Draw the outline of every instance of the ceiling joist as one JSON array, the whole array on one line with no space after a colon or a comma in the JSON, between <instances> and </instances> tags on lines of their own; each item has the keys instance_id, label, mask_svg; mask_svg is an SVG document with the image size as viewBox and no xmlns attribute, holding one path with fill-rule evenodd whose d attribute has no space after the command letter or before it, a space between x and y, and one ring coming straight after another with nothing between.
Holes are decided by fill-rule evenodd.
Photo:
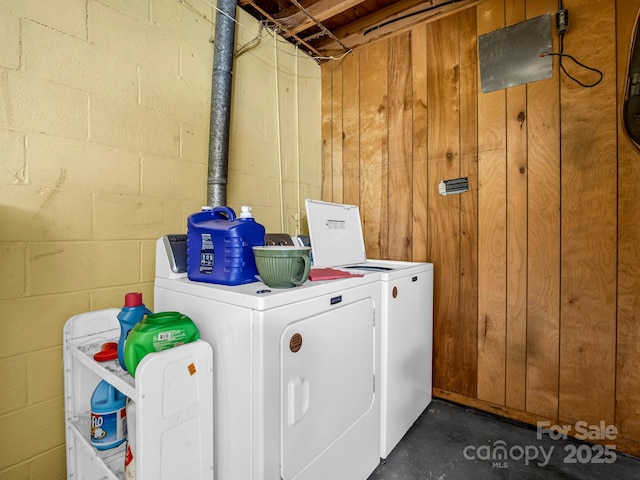
<instances>
[{"instance_id":1,"label":"ceiling joist","mask_svg":"<svg viewBox=\"0 0 640 480\"><path fill-rule=\"evenodd\" d=\"M357 47L404 30L422 22L434 20L477 4L481 0L238 0L238 5L260 20L265 20L274 25L282 37L304 49L311 55L321 59L342 56Z\"/></svg>"}]
</instances>

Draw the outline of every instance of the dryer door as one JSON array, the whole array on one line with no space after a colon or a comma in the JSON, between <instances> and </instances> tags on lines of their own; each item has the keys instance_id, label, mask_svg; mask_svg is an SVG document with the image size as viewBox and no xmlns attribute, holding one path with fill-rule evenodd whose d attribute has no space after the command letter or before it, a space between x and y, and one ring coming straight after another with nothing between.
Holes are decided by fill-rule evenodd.
<instances>
[{"instance_id":1,"label":"dryer door","mask_svg":"<svg viewBox=\"0 0 640 480\"><path fill-rule=\"evenodd\" d=\"M319 456L346 431L367 413L374 403L374 381L375 363L374 340L374 307L371 299L364 299L288 325L283 332L280 345L281 401L281 477L285 480L292 479Z\"/></svg>"}]
</instances>

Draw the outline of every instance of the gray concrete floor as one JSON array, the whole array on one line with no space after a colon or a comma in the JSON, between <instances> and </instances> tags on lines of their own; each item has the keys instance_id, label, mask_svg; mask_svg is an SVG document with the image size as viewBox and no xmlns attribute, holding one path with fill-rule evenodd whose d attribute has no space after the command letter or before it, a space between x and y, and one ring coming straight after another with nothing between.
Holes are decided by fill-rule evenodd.
<instances>
[{"instance_id":1,"label":"gray concrete floor","mask_svg":"<svg viewBox=\"0 0 640 480\"><path fill-rule=\"evenodd\" d=\"M542 479L593 480L597 479L640 480L640 459L596 445L580 442L573 439L552 438L548 433L537 431L536 427L509 421L477 410L435 399L384 462L374 471L369 480L447 480Z\"/></svg>"}]
</instances>

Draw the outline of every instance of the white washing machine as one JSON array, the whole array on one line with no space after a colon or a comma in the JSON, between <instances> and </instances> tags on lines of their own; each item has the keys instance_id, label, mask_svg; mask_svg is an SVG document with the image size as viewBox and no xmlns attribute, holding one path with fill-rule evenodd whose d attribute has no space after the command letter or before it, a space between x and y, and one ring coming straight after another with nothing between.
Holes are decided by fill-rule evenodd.
<instances>
[{"instance_id":1,"label":"white washing machine","mask_svg":"<svg viewBox=\"0 0 640 480\"><path fill-rule=\"evenodd\" d=\"M302 286L289 289L272 289L259 282L236 286L228 286L194 282L172 270L179 262L171 261L167 251L180 248L180 239L171 247L165 238L158 241L156 258L155 311L177 310L189 316L198 326L202 337L213 346L214 384L214 436L215 480L365 480L379 463L379 444L380 430L379 377L380 273L367 273L364 277L315 282L308 281Z\"/></svg>"},{"instance_id":2,"label":"white washing machine","mask_svg":"<svg viewBox=\"0 0 640 480\"><path fill-rule=\"evenodd\" d=\"M378 260L367 260L358 206L306 200L307 216L315 266L334 267L351 271L377 271L381 273L382 322L381 327L381 418L380 457L385 459L432 400L433 302L433 263L427 263Z\"/></svg>"}]
</instances>

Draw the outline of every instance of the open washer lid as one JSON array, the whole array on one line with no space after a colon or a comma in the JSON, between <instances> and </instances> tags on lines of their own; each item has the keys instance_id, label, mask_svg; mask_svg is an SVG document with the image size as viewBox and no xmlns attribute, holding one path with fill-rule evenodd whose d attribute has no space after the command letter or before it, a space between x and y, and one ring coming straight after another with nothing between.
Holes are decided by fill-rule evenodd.
<instances>
[{"instance_id":1,"label":"open washer lid","mask_svg":"<svg viewBox=\"0 0 640 480\"><path fill-rule=\"evenodd\" d=\"M360 215L358 206L353 205L329 203L316 200L305 200L308 225L315 266L330 267L362 263L366 261L366 255Z\"/></svg>"}]
</instances>

